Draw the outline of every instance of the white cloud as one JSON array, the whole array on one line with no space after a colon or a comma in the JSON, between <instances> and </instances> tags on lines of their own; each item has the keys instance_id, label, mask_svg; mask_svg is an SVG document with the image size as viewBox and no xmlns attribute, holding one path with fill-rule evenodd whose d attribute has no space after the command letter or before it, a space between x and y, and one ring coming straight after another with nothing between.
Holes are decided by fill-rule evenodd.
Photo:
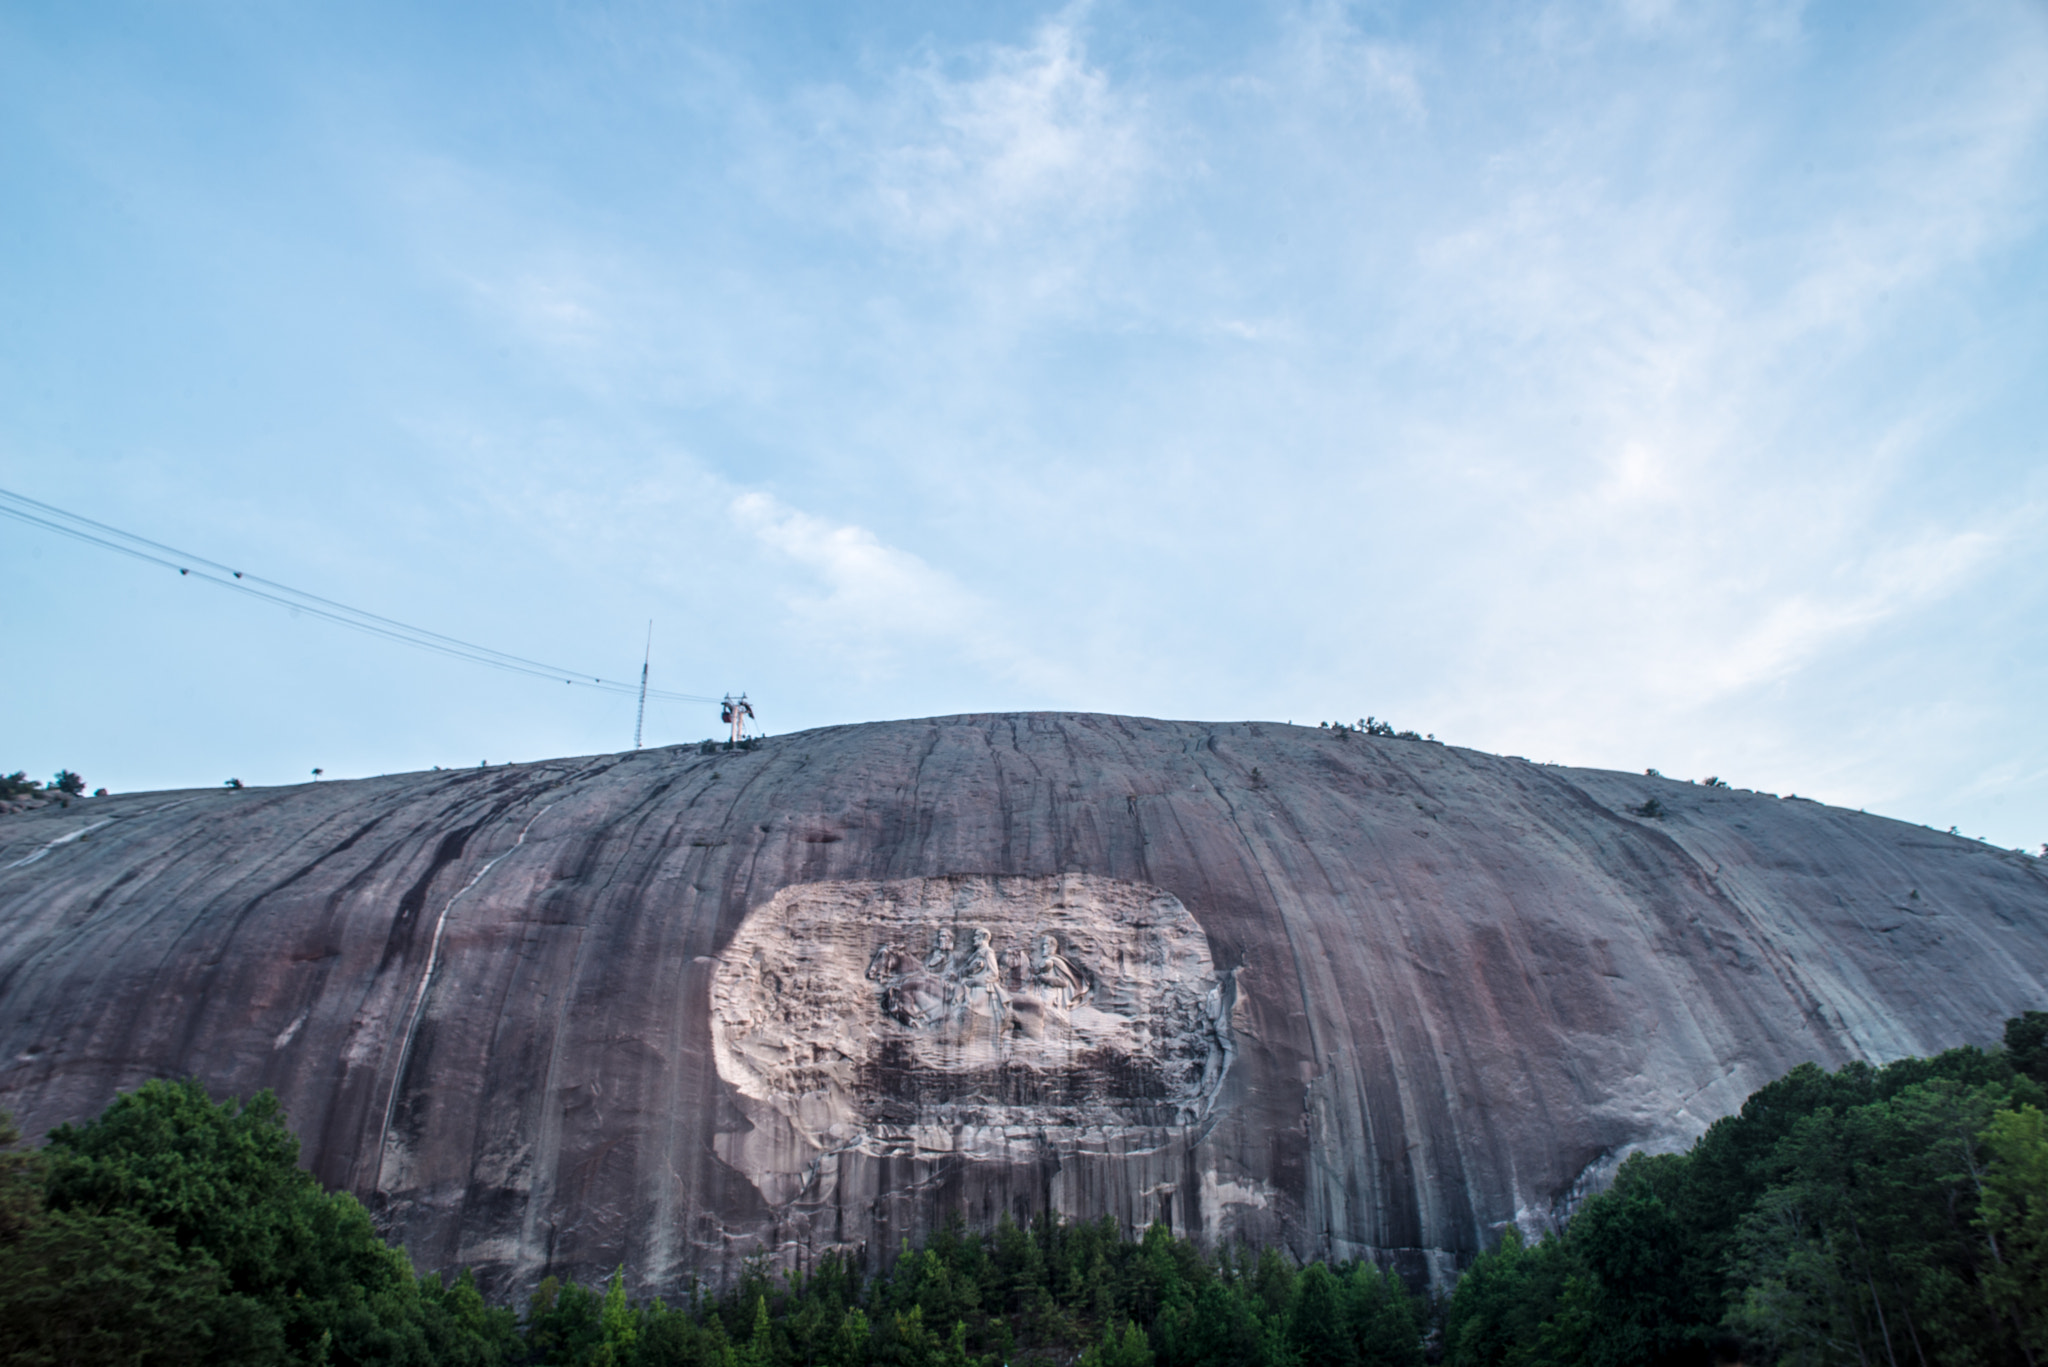
<instances>
[{"instance_id":1,"label":"white cloud","mask_svg":"<svg viewBox=\"0 0 2048 1367\"><path fill-rule=\"evenodd\" d=\"M903 672L934 651L990 670L998 676L1039 685L1053 681L1056 673L1031 657L998 625L1006 619L1003 607L963 587L954 578L907 551L886 544L864 527L831 521L794 509L765 493L751 492L736 496L728 507L736 524L765 548L808 572L809 583L782 591L783 604L806 638L831 648L845 661L870 676Z\"/></svg>"},{"instance_id":2,"label":"white cloud","mask_svg":"<svg viewBox=\"0 0 2048 1367\"><path fill-rule=\"evenodd\" d=\"M1947 598L1968 583L1996 557L2005 538L1992 530L1980 528L1928 535L1914 543L1869 554L1840 574L1845 586L1830 593L1821 587L1801 588L1774 602L1766 602L1751 621L1736 623L1708 658L1687 660L1684 670L1670 669L1671 661L1661 661L1664 698L1696 706L1777 680L1864 633L1902 615Z\"/></svg>"},{"instance_id":3,"label":"white cloud","mask_svg":"<svg viewBox=\"0 0 2048 1367\"><path fill-rule=\"evenodd\" d=\"M1427 114L1418 55L1412 46L1366 35L1352 18L1351 7L1336 0L1317 0L1294 18L1289 46L1282 59L1283 96L1342 106L1385 106L1411 122L1421 122Z\"/></svg>"},{"instance_id":4,"label":"white cloud","mask_svg":"<svg viewBox=\"0 0 2048 1367\"><path fill-rule=\"evenodd\" d=\"M591 280L571 263L533 263L517 267L501 278L472 273L467 280L481 307L502 320L528 342L556 354L588 352L609 339L608 319Z\"/></svg>"},{"instance_id":5,"label":"white cloud","mask_svg":"<svg viewBox=\"0 0 2048 1367\"><path fill-rule=\"evenodd\" d=\"M886 106L863 113L874 203L886 224L912 238L930 240L961 236L986 241L1053 226L1072 227L1115 215L1127 206L1146 167L1147 151L1137 109L1087 57L1083 39L1071 20L1047 22L1029 47L989 46L974 56L975 74L957 78L935 55L898 75Z\"/></svg>"}]
</instances>

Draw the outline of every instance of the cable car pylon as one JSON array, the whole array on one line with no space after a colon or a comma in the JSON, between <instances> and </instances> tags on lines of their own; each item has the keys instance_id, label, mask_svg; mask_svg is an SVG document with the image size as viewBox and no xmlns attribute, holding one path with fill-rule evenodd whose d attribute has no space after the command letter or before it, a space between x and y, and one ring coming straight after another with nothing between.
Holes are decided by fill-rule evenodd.
<instances>
[{"instance_id":1,"label":"cable car pylon","mask_svg":"<svg viewBox=\"0 0 2048 1367\"><path fill-rule=\"evenodd\" d=\"M640 683L634 742L634 749L642 748L642 739L649 678L649 663L651 659L651 638L652 620L650 619L647 630L646 645L643 657L643 669Z\"/></svg>"},{"instance_id":2,"label":"cable car pylon","mask_svg":"<svg viewBox=\"0 0 2048 1367\"><path fill-rule=\"evenodd\" d=\"M732 731L729 744L736 748L743 739L745 721L754 717L755 713L744 691L736 699L728 692L721 703L721 721L730 724Z\"/></svg>"}]
</instances>

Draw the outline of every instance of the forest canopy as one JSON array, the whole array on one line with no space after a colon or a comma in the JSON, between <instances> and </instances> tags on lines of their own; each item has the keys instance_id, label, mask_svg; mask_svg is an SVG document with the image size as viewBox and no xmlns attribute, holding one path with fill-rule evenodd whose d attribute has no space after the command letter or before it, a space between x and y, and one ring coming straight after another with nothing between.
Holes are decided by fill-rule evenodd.
<instances>
[{"instance_id":1,"label":"forest canopy","mask_svg":"<svg viewBox=\"0 0 2048 1367\"><path fill-rule=\"evenodd\" d=\"M1583 1201L1563 1229L1533 1243L1511 1228L1465 1272L1447 1299L1429 1300L1372 1262L1298 1265L1277 1249L1204 1248L1161 1227L1127 1232L1110 1221L952 1226L874 1269L837 1253L786 1276L756 1265L720 1295L694 1291L677 1303L629 1298L625 1268L596 1288L545 1277L519 1310L488 1304L470 1273L419 1275L350 1195L325 1191L297 1165L298 1144L273 1096L215 1102L196 1081L155 1081L119 1098L98 1119L52 1131L40 1152L20 1152L10 1126L0 1137L0 1361L24 1364L438 1364L585 1367L989 1367L1036 1362L1087 1367L1326 1367L1762 1363L1954 1366L2048 1362L2048 1013L2031 1012L2008 1023L2003 1046L1827 1072L1808 1064L1761 1089L1683 1154L1630 1157L1609 1189Z\"/></svg>"}]
</instances>

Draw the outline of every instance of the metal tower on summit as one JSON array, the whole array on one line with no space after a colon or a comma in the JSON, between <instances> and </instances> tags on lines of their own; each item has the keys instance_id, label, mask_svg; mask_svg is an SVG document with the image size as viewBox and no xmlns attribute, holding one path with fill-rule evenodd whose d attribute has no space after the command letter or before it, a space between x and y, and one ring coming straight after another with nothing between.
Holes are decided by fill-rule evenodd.
<instances>
[{"instance_id":1,"label":"metal tower on summit","mask_svg":"<svg viewBox=\"0 0 2048 1367\"><path fill-rule=\"evenodd\" d=\"M745 721L754 717L754 712L744 691L736 700L729 692L721 702L721 721L732 726L731 742L736 745L743 739Z\"/></svg>"},{"instance_id":2,"label":"metal tower on summit","mask_svg":"<svg viewBox=\"0 0 2048 1367\"><path fill-rule=\"evenodd\" d=\"M643 658L643 669L640 682L634 741L635 750L641 748L648 687L649 665L651 658L651 638L652 620L648 625L646 645Z\"/></svg>"}]
</instances>

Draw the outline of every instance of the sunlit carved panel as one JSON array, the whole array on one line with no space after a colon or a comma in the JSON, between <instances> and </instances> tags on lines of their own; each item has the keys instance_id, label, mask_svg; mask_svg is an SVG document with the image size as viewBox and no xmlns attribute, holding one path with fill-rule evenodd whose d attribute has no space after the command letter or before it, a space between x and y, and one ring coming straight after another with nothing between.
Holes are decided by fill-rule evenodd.
<instances>
[{"instance_id":1,"label":"sunlit carved panel","mask_svg":"<svg viewBox=\"0 0 2048 1367\"><path fill-rule=\"evenodd\" d=\"M1131 1152L1166 1143L1207 1117L1231 1059L1235 982L1214 968L1205 934L1180 901L1155 887L1112 879L1068 874L1056 877L953 877L899 881L814 883L787 888L749 914L718 964L712 1000L712 1028L718 1072L741 1093L750 1128L721 1136L720 1152L777 1203L816 1185L825 1155L1007 1157L1032 1148Z\"/></svg>"}]
</instances>

